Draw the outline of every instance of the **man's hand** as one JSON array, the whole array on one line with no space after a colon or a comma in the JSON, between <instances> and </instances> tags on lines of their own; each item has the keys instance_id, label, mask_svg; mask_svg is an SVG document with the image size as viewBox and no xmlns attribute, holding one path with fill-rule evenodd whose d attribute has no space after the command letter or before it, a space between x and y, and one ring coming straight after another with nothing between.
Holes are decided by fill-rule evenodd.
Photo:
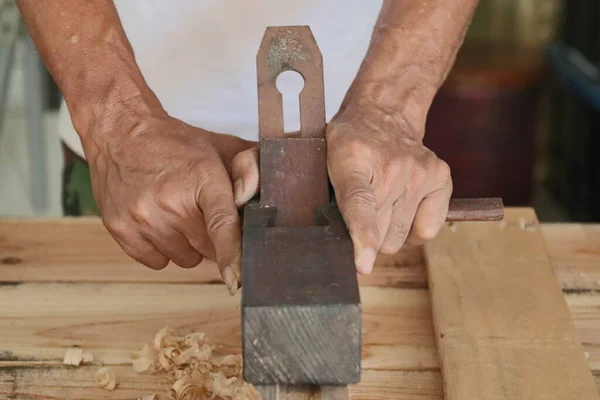
<instances>
[{"instance_id":1,"label":"man's hand","mask_svg":"<svg viewBox=\"0 0 600 400\"><path fill-rule=\"evenodd\" d=\"M377 252L392 253L398 251L405 242L413 244L420 243L436 236L446 217L452 189L449 167L422 144L428 111L434 97L451 68L479 0L411 1L384 0L366 56L337 114L327 128L328 164L330 178L335 190L338 204L353 241L357 271L368 274L372 269Z\"/></svg>"},{"instance_id":2,"label":"man's hand","mask_svg":"<svg viewBox=\"0 0 600 400\"><path fill-rule=\"evenodd\" d=\"M121 123L109 132L96 132L90 136L95 138L93 147L88 143L86 147L94 192L105 226L127 254L141 263L153 269L163 269L171 260L182 268L196 267L204 258L216 260L224 280L231 292L237 291L240 274L241 249L240 224L230 176L244 188L237 193L242 202L255 194L258 184L258 172L256 144L230 136L211 133L191 126L165 114L144 117L135 121Z\"/></svg>"},{"instance_id":3,"label":"man's hand","mask_svg":"<svg viewBox=\"0 0 600 400\"><path fill-rule=\"evenodd\" d=\"M328 159L329 174L336 194L336 200L353 240L356 266L359 273L366 274L371 272L377 252L392 254L398 251L404 243L419 244L436 236L445 220L452 189L452 182L448 165L422 144L421 136L405 119L395 120L375 107L345 108L327 127Z\"/></svg>"}]
</instances>

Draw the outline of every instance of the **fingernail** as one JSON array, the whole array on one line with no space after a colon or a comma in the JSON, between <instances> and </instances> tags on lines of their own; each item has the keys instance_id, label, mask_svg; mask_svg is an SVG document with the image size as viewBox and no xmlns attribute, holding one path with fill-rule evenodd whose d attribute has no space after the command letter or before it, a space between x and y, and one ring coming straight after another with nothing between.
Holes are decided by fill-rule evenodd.
<instances>
[{"instance_id":1,"label":"fingernail","mask_svg":"<svg viewBox=\"0 0 600 400\"><path fill-rule=\"evenodd\" d=\"M370 248L366 248L359 252L359 254L355 261L356 266L357 270L360 274L368 274L372 272L373 266L377 255L375 251Z\"/></svg>"},{"instance_id":2,"label":"fingernail","mask_svg":"<svg viewBox=\"0 0 600 400\"><path fill-rule=\"evenodd\" d=\"M240 201L244 191L244 184L242 179L239 179L234 182L234 194L235 204L239 206Z\"/></svg>"},{"instance_id":3,"label":"fingernail","mask_svg":"<svg viewBox=\"0 0 600 400\"><path fill-rule=\"evenodd\" d=\"M231 295L233 295L237 292L238 288L238 283L237 278L235 273L231 267L226 267L223 271L223 279Z\"/></svg>"}]
</instances>

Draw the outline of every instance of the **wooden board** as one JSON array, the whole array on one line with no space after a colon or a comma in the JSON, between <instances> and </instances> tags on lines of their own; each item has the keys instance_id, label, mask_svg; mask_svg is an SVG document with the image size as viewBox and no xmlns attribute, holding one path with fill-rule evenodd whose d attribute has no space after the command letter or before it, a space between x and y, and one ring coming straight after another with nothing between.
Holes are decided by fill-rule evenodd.
<instances>
[{"instance_id":1,"label":"wooden board","mask_svg":"<svg viewBox=\"0 0 600 400\"><path fill-rule=\"evenodd\" d=\"M542 227L548 253L563 290L567 290L572 292L577 291L600 290L600 225L586 224L547 224Z\"/></svg>"},{"instance_id":2,"label":"wooden board","mask_svg":"<svg viewBox=\"0 0 600 400\"><path fill-rule=\"evenodd\" d=\"M172 265L161 271L153 271L138 264L126 256L106 231L99 219L95 217L56 219L0 219L0 281L9 282L35 281L44 282L56 281L73 282L144 282L222 283L214 262L205 262L196 268L185 270ZM542 229L550 258L562 287L571 291L586 290L600 290L600 238L600 225L566 224L543 224ZM373 274L359 277L360 285L427 288L427 280L423 255L421 247L406 247L394 256L379 255Z\"/></svg>"},{"instance_id":3,"label":"wooden board","mask_svg":"<svg viewBox=\"0 0 600 400\"><path fill-rule=\"evenodd\" d=\"M184 331L194 329L203 330L227 352L240 352L239 297L231 298L218 279L213 268L184 271L172 265L158 274L128 260L105 231L97 218L60 220L0 220L0 283L0 321L0 399L33 399L126 400L163 390L168 383L161 377L136 374L128 364L128 355L136 350L162 326L169 324ZM361 278L361 295L364 305L362 382L350 387L351 399L440 400L444 398L422 252L420 248L404 249L396 256L378 257L376 271L370 276ZM600 239L596 234L600 225L544 225L544 233L554 258L557 272L589 365L600 388L600 292L590 289L593 276L600 273ZM110 392L94 387L93 377L96 367L64 367L61 363L64 350L71 345L80 345L89 350L102 362L114 369L121 383L116 391ZM580 231L579 240L566 241L566 233ZM2 263L8 257L21 257L21 263Z\"/></svg>"},{"instance_id":4,"label":"wooden board","mask_svg":"<svg viewBox=\"0 0 600 400\"><path fill-rule=\"evenodd\" d=\"M20 398L45 399L42 388L64 394L61 388L93 387L92 375L95 369L86 367L84 372L60 365L65 349L76 344L92 352L99 362L117 368L118 376L124 378L122 388L114 392L73 390L73 397L80 399L127 399L131 393L142 395L162 387L165 379L137 375L128 365L128 354L138 349L163 325L168 324L183 331L202 330L225 352L240 352L239 297L230 298L224 287L213 285L173 284L83 283L27 283L0 286L0 327L0 383L0 395L19 394ZM361 290L364 300L363 365L363 378L360 384L351 387L352 399L420 399L439 398L439 365L427 290L367 287ZM588 293L567 295L567 299L593 369L600 372L600 296Z\"/></svg>"},{"instance_id":5,"label":"wooden board","mask_svg":"<svg viewBox=\"0 0 600 400\"><path fill-rule=\"evenodd\" d=\"M598 394L565 301L548 259L542 235L534 213L530 210L507 210L504 222L487 224L462 223L444 227L438 238L425 246L436 336L444 381L444 391L447 399L515 400L520 399L599 399Z\"/></svg>"}]
</instances>

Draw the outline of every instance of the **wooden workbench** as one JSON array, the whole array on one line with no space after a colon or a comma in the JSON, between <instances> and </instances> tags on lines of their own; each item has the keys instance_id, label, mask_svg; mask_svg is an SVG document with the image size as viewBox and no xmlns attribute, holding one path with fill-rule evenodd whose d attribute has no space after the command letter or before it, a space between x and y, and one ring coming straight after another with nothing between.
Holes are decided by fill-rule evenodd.
<instances>
[{"instance_id":1,"label":"wooden workbench","mask_svg":"<svg viewBox=\"0 0 600 400\"><path fill-rule=\"evenodd\" d=\"M166 324L178 329L203 331L226 352L240 352L240 324L239 295L230 298L213 265L203 265L192 270L182 270L172 265L159 272L149 270L128 259L111 239L97 218L41 220L20 219L0 220L0 399L132 399L165 390L168 386L165 378L135 374L128 362L129 354L138 349ZM352 399L443 399L442 386L422 249L408 247L394 257L380 257L373 275L360 278L363 309L363 375L361 384L351 387ZM548 251L580 337L590 367L600 388L600 225L550 224L541 226ZM66 367L61 364L66 347L82 346L118 374L119 388L111 393L94 386L93 375L97 367ZM518 216L519 210L511 210L512 217Z\"/></svg>"}]
</instances>

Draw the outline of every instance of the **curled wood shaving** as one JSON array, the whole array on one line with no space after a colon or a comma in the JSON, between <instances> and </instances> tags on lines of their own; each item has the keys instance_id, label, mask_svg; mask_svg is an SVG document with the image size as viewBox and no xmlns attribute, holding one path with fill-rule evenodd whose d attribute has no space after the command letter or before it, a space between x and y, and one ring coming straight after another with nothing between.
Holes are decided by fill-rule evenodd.
<instances>
[{"instance_id":1,"label":"curled wood shaving","mask_svg":"<svg viewBox=\"0 0 600 400\"><path fill-rule=\"evenodd\" d=\"M97 385L107 390L114 390L117 384L116 377L114 371L106 367L102 367L95 373L94 378Z\"/></svg>"},{"instance_id":2,"label":"curled wood shaving","mask_svg":"<svg viewBox=\"0 0 600 400\"><path fill-rule=\"evenodd\" d=\"M155 336L153 343L155 349L159 349L170 346L174 346L176 343L176 336L174 330L166 326L160 330Z\"/></svg>"},{"instance_id":3,"label":"curled wood shaving","mask_svg":"<svg viewBox=\"0 0 600 400\"><path fill-rule=\"evenodd\" d=\"M204 392L203 388L196 385L192 383L191 379L187 376L183 376L174 383L172 387L176 394L176 400L202 400Z\"/></svg>"},{"instance_id":4,"label":"curled wood shaving","mask_svg":"<svg viewBox=\"0 0 600 400\"><path fill-rule=\"evenodd\" d=\"M155 336L153 341L145 345L142 350L132 355L132 365L138 373L149 371L160 373L167 373L171 378L172 389L166 394L157 396L154 400L203 400L207 399L238 400L257 400L261 397L253 386L243 381L241 377L242 359L240 355L215 356L213 352L216 346L211 345L204 333L196 332L183 336L178 336L175 331L167 326L160 330Z\"/></svg>"},{"instance_id":5,"label":"curled wood shaving","mask_svg":"<svg viewBox=\"0 0 600 400\"><path fill-rule=\"evenodd\" d=\"M65 353L63 360L63 364L68 365L79 366L83 360L83 349L76 347L71 347L73 348L68 348Z\"/></svg>"},{"instance_id":6,"label":"curled wood shaving","mask_svg":"<svg viewBox=\"0 0 600 400\"><path fill-rule=\"evenodd\" d=\"M159 362L157 359L157 352L150 344L145 344L139 352L135 353L131 356L132 362L133 367L136 372L141 373L149 371L153 372L160 368L156 368Z\"/></svg>"},{"instance_id":7,"label":"curled wood shaving","mask_svg":"<svg viewBox=\"0 0 600 400\"><path fill-rule=\"evenodd\" d=\"M193 346L187 349L182 352L176 357L173 360L175 364L180 365L187 363L192 359L199 361L207 361L211 359L212 353L212 348L209 344L204 344L199 348L196 343Z\"/></svg>"}]
</instances>

